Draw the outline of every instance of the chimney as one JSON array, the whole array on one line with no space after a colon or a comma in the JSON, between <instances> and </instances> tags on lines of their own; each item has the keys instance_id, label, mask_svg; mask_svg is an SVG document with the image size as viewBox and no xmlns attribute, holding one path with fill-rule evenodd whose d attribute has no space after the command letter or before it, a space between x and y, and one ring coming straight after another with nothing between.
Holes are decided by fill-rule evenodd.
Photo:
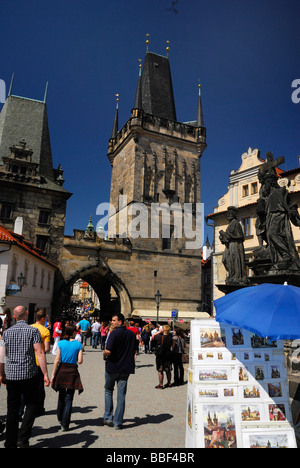
<instances>
[{"instance_id":1,"label":"chimney","mask_svg":"<svg viewBox=\"0 0 300 468\"><path fill-rule=\"evenodd\" d=\"M16 218L14 225L14 233L21 235L23 235L23 217L20 217L20 216Z\"/></svg>"}]
</instances>

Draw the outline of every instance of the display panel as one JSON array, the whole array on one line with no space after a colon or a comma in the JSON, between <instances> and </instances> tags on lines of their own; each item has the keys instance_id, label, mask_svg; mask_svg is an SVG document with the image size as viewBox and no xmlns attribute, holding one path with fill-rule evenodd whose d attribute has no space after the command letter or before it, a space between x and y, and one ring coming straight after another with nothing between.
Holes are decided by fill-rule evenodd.
<instances>
[{"instance_id":1,"label":"display panel","mask_svg":"<svg viewBox=\"0 0 300 468\"><path fill-rule=\"evenodd\" d=\"M261 338L246 330L230 325L217 323L213 318L208 320L195 320L191 322L192 346L190 350L190 363L188 389L189 422L186 429L190 434L186 441L187 447L208 448L246 448L281 447L296 448L296 441L292 425L286 368L282 341L275 342Z\"/></svg>"}]
</instances>

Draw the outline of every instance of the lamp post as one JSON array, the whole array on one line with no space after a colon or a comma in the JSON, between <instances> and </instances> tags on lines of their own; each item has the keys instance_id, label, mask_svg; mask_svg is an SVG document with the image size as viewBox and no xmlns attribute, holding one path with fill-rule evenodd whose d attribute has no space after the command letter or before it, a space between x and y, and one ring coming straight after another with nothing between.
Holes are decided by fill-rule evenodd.
<instances>
[{"instance_id":1,"label":"lamp post","mask_svg":"<svg viewBox=\"0 0 300 468\"><path fill-rule=\"evenodd\" d=\"M18 276L17 280L19 288L20 293L21 292L23 287L25 283L26 278L25 277L21 271L19 278Z\"/></svg>"},{"instance_id":2,"label":"lamp post","mask_svg":"<svg viewBox=\"0 0 300 468\"><path fill-rule=\"evenodd\" d=\"M157 324L159 321L159 308L162 296L163 295L161 295L159 290L158 289L156 295L155 293L155 297L157 308Z\"/></svg>"}]
</instances>

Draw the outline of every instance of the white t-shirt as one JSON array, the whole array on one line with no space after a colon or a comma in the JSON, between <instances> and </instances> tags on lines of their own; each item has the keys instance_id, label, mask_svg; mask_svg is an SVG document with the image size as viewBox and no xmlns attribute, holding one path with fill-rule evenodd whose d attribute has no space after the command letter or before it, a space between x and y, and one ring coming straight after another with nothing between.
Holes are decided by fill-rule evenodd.
<instances>
[{"instance_id":1,"label":"white t-shirt","mask_svg":"<svg viewBox=\"0 0 300 468\"><path fill-rule=\"evenodd\" d=\"M97 333L99 333L101 326L101 324L97 322L96 322L92 324L91 328L92 332Z\"/></svg>"}]
</instances>

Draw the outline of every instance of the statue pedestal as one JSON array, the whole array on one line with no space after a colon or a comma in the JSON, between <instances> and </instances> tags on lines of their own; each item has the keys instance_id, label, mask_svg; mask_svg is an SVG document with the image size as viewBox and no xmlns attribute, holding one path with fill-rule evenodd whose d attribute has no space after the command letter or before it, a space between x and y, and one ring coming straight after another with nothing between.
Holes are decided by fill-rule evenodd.
<instances>
[{"instance_id":1,"label":"statue pedestal","mask_svg":"<svg viewBox=\"0 0 300 468\"><path fill-rule=\"evenodd\" d=\"M277 284L283 284L286 282L290 285L300 287L300 274L294 274L289 272L289 273L272 274L257 276L249 277L248 280L249 282L246 284L216 284L216 287L222 292L227 295L237 290L244 288L255 286L266 283Z\"/></svg>"},{"instance_id":2,"label":"statue pedestal","mask_svg":"<svg viewBox=\"0 0 300 468\"><path fill-rule=\"evenodd\" d=\"M248 284L242 284L238 283L240 284L216 284L216 287L222 292L227 295L237 290L248 287L254 286L254 284L246 283Z\"/></svg>"},{"instance_id":3,"label":"statue pedestal","mask_svg":"<svg viewBox=\"0 0 300 468\"><path fill-rule=\"evenodd\" d=\"M254 276L249 278L250 284L252 286L261 284L266 283L279 284L283 284L286 282L290 285L300 287L300 274L294 274L289 272L285 273L283 272L281 273L275 274L271 274L258 276Z\"/></svg>"}]
</instances>

